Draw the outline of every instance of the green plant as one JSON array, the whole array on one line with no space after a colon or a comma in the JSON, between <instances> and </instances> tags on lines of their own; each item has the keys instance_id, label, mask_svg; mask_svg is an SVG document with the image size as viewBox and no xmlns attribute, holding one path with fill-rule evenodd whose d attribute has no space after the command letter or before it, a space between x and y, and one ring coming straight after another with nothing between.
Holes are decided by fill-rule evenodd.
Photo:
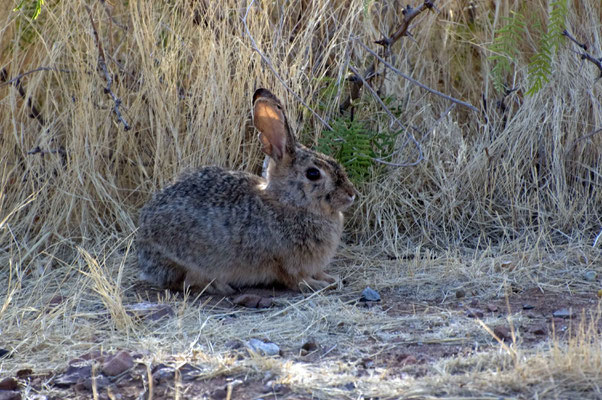
<instances>
[{"instance_id":1,"label":"green plant","mask_svg":"<svg viewBox=\"0 0 602 400\"><path fill-rule=\"evenodd\" d=\"M388 132L375 132L367 129L366 122L343 117L331 121L332 130L324 131L318 141L317 150L333 157L344 166L351 180L355 183L360 183L368 179L376 163L374 158L388 158L393 152L397 137L402 131Z\"/></svg>"},{"instance_id":2,"label":"green plant","mask_svg":"<svg viewBox=\"0 0 602 400\"><path fill-rule=\"evenodd\" d=\"M503 26L497 31L493 43L489 48L494 54L487 58L494 63L491 71L494 88L499 92L505 91L505 77L513 71L513 66L517 64L517 60L520 54L517 44L521 41L526 29L523 17L520 13L512 12L512 16L503 18L504 22Z\"/></svg>"},{"instance_id":3,"label":"green plant","mask_svg":"<svg viewBox=\"0 0 602 400\"><path fill-rule=\"evenodd\" d=\"M548 80L551 73L552 62L557 50L563 39L562 33L565 28L565 21L568 13L567 0L551 0L548 6L549 11L547 25L547 32L542 35L539 45L539 49L532 59L528 67L530 87L526 95L532 95L539 91Z\"/></svg>"},{"instance_id":4,"label":"green plant","mask_svg":"<svg viewBox=\"0 0 602 400\"><path fill-rule=\"evenodd\" d=\"M29 12L31 12L31 17L33 20L37 19L41 12L42 5L44 5L44 0L35 0L32 2L28 4L30 5L24 8ZM27 1L28 0L21 0L21 2L12 10L15 11L19 11L23 9Z\"/></svg>"},{"instance_id":5,"label":"green plant","mask_svg":"<svg viewBox=\"0 0 602 400\"><path fill-rule=\"evenodd\" d=\"M512 16L504 19L503 25L495 34L494 40L488 49L494 54L487 58L494 63L491 69L494 88L499 92L504 92L506 88L505 82L507 75L511 73L518 62L521 55L519 44L524 41L527 33L540 37L537 52L532 56L528 65L528 76L529 88L526 94L532 95L539 91L548 80L552 70L553 59L563 39L562 33L565 27L565 20L568 13L567 0L550 0L548 7L548 16L545 30L538 24L529 25L525 23L525 19L521 11L512 11Z\"/></svg>"}]
</instances>

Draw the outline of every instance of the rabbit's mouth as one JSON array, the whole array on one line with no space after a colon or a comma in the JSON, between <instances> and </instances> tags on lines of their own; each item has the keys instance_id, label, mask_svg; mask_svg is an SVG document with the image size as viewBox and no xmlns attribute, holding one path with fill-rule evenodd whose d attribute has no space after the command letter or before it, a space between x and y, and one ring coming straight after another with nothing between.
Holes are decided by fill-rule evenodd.
<instances>
[{"instance_id":1,"label":"rabbit's mouth","mask_svg":"<svg viewBox=\"0 0 602 400\"><path fill-rule=\"evenodd\" d=\"M356 196L354 192L353 194L350 195L344 194L340 196L339 200L336 205L336 209L340 211L344 211L351 207L354 201Z\"/></svg>"}]
</instances>

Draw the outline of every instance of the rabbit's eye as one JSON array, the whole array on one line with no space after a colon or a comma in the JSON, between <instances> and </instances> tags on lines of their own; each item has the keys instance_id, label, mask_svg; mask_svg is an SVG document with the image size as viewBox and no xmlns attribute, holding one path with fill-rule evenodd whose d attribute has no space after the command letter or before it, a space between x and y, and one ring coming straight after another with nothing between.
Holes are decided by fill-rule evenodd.
<instances>
[{"instance_id":1,"label":"rabbit's eye","mask_svg":"<svg viewBox=\"0 0 602 400\"><path fill-rule=\"evenodd\" d=\"M318 180L321 176L320 171L316 168L312 168L314 167L307 169L306 174L307 179L314 181Z\"/></svg>"}]
</instances>

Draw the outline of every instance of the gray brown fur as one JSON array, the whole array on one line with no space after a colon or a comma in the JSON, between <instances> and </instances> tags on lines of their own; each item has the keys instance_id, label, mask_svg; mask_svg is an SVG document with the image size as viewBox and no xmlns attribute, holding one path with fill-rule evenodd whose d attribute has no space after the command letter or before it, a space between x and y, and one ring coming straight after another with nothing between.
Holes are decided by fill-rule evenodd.
<instances>
[{"instance_id":1,"label":"gray brown fur","mask_svg":"<svg viewBox=\"0 0 602 400\"><path fill-rule=\"evenodd\" d=\"M143 278L156 286L178 289L189 286L224 294L232 293L236 287L278 282L298 291L303 283L314 289L323 288L335 282L334 278L322 271L332 258L339 243L343 225L342 211L349 207L357 193L342 167L331 158L298 144L289 128L280 101L267 90L259 88L254 95L254 122L260 133L263 150L270 158L266 179L245 172L224 170L218 167L206 167L183 175L178 181L159 192L142 208L137 239L138 259ZM308 168L317 168L320 172L320 179L313 181L306 176Z\"/></svg>"}]
</instances>

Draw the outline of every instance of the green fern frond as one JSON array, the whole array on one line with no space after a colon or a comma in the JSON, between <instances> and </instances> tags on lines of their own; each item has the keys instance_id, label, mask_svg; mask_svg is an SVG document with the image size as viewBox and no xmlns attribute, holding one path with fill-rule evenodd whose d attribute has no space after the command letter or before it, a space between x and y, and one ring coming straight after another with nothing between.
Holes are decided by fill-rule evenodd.
<instances>
[{"instance_id":1,"label":"green fern frond","mask_svg":"<svg viewBox=\"0 0 602 400\"><path fill-rule=\"evenodd\" d=\"M512 16L503 18L503 26L496 32L493 43L489 46L489 50L494 54L487 59L493 62L493 66L491 70L494 88L499 92L503 92L505 88L504 82L507 76L513 71L513 67L517 62L520 53L517 45L522 39L526 30L526 26L523 17L520 13L512 12Z\"/></svg>"},{"instance_id":2,"label":"green fern frond","mask_svg":"<svg viewBox=\"0 0 602 400\"><path fill-rule=\"evenodd\" d=\"M552 70L552 64L558 48L562 42L564 38L562 34L565 28L568 11L567 0L551 0L549 3L549 14L547 24L547 32L541 38L538 53L535 54L528 67L530 87L526 94L532 95L538 92L549 80Z\"/></svg>"}]
</instances>

